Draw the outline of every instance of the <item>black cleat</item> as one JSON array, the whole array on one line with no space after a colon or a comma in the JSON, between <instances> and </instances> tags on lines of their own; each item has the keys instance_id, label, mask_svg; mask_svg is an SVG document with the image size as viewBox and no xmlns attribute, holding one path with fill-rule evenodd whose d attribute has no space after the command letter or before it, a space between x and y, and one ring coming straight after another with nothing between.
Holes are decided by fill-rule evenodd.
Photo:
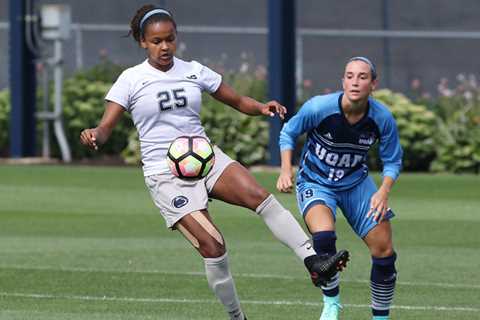
<instances>
[{"instance_id":1,"label":"black cleat","mask_svg":"<svg viewBox=\"0 0 480 320\"><path fill-rule=\"evenodd\" d=\"M326 285L329 280L339 271L342 271L346 266L348 260L349 262L349 252L346 250L341 250L332 256L330 256L327 254L319 256L315 256L315 259L309 268L308 268L310 273L312 282L318 287Z\"/></svg>"}]
</instances>

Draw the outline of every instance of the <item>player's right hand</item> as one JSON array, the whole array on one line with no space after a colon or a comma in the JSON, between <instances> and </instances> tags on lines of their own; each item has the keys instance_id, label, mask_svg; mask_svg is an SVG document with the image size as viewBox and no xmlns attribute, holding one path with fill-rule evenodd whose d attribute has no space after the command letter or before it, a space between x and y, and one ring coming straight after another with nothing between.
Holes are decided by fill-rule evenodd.
<instances>
[{"instance_id":1,"label":"player's right hand","mask_svg":"<svg viewBox=\"0 0 480 320\"><path fill-rule=\"evenodd\" d=\"M81 132L80 137L80 142L84 145L94 150L98 150L97 137L97 132L95 128L91 129L86 129Z\"/></svg>"},{"instance_id":2,"label":"player's right hand","mask_svg":"<svg viewBox=\"0 0 480 320\"><path fill-rule=\"evenodd\" d=\"M278 180L277 181L277 189L282 192L287 193L291 193L293 188L293 176L292 172L286 172L282 171L279 176Z\"/></svg>"}]
</instances>

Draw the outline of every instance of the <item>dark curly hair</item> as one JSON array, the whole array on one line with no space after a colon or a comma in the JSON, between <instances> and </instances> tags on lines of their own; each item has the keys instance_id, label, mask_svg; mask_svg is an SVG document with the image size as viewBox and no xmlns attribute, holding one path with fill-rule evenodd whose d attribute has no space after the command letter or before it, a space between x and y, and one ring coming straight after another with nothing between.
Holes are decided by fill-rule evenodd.
<instances>
[{"instance_id":1,"label":"dark curly hair","mask_svg":"<svg viewBox=\"0 0 480 320\"><path fill-rule=\"evenodd\" d=\"M138 9L136 13L131 20L130 25L130 30L128 36L132 35L136 42L140 43L144 36L144 31L148 25L158 22L163 21L170 21L173 25L176 31L177 28L175 20L173 19L173 15L168 10L154 6L154 5L149 4L145 5ZM170 13L170 15L162 13L154 14L148 18L143 24L142 28L140 27L140 23L143 17L149 12L154 9L161 9L166 11Z\"/></svg>"}]
</instances>

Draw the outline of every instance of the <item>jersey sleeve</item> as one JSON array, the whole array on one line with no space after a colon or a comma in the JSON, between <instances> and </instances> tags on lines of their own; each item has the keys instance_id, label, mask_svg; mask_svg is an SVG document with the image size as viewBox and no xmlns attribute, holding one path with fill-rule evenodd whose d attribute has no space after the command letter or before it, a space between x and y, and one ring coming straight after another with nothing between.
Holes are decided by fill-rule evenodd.
<instances>
[{"instance_id":1,"label":"jersey sleeve","mask_svg":"<svg viewBox=\"0 0 480 320\"><path fill-rule=\"evenodd\" d=\"M129 111L130 101L130 94L131 82L126 72L123 72L118 78L110 89L105 98L105 100L114 102L118 104L128 111Z\"/></svg>"},{"instance_id":2,"label":"jersey sleeve","mask_svg":"<svg viewBox=\"0 0 480 320\"><path fill-rule=\"evenodd\" d=\"M313 98L305 102L295 116L292 117L283 127L280 133L279 140L280 151L291 150L295 148L296 141L299 136L308 131L316 127L320 122L322 117L322 113L320 111L319 104L316 98Z\"/></svg>"},{"instance_id":3,"label":"jersey sleeve","mask_svg":"<svg viewBox=\"0 0 480 320\"><path fill-rule=\"evenodd\" d=\"M219 88L222 81L222 76L216 72L205 66L201 65L200 73L199 74L200 78L199 81L200 85L203 89L209 93L211 93L215 92Z\"/></svg>"},{"instance_id":4,"label":"jersey sleeve","mask_svg":"<svg viewBox=\"0 0 480 320\"><path fill-rule=\"evenodd\" d=\"M383 164L383 177L388 176L395 180L396 180L400 173L402 165L402 161L403 151L401 147L400 142L397 126L393 116L390 115L386 120L382 129L379 146L379 153L381 160Z\"/></svg>"}]
</instances>

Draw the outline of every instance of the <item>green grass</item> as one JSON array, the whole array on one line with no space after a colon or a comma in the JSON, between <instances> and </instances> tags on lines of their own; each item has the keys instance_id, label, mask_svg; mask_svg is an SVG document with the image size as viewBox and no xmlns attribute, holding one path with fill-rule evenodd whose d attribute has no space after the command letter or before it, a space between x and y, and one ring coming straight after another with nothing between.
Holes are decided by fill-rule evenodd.
<instances>
[{"instance_id":1,"label":"green grass","mask_svg":"<svg viewBox=\"0 0 480 320\"><path fill-rule=\"evenodd\" d=\"M141 170L137 168L74 167L66 166L0 166L0 319L169 319L226 319L223 309L208 288L203 272L203 262L181 236L168 230L150 199L143 182ZM397 215L394 221L394 239L399 258L398 263L399 277L392 319L471 319L480 317L480 208L480 176L468 176L403 174L395 187L390 203ZM321 308L321 292L311 285L302 265L291 252L276 241L257 217L249 211L213 201L209 210L226 238L233 272L244 309L251 319L317 319ZM342 299L345 306L341 319L370 319L368 282L370 266L368 251L360 240L356 238L343 218L338 218L338 248L348 248L352 254L351 264L342 276ZM277 194L280 200L298 217L294 195ZM274 191L275 174L257 173L259 179L269 190Z\"/></svg>"}]
</instances>

